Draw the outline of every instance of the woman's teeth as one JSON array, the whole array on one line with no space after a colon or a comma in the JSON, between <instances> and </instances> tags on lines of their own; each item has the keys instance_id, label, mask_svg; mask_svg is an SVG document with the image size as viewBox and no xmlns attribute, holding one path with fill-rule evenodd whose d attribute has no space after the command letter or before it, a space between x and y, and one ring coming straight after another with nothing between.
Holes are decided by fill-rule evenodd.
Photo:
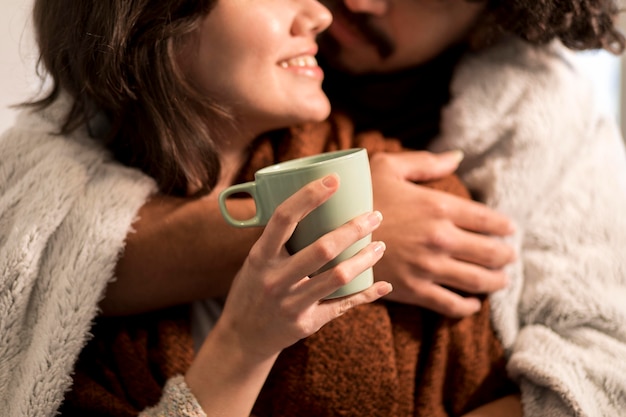
<instances>
[{"instance_id":1,"label":"woman's teeth","mask_svg":"<svg viewBox=\"0 0 626 417\"><path fill-rule=\"evenodd\" d=\"M315 57L311 56L301 56L299 57L292 58L288 60L281 61L279 65L283 68L294 67L314 67L318 65Z\"/></svg>"}]
</instances>

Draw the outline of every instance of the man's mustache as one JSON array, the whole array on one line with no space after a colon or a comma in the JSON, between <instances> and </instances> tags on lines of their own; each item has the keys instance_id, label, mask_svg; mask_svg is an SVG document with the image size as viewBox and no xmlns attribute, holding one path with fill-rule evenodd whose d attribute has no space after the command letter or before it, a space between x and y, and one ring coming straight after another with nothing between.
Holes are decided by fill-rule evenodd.
<instances>
[{"instance_id":1,"label":"man's mustache","mask_svg":"<svg viewBox=\"0 0 626 417\"><path fill-rule=\"evenodd\" d=\"M387 34L372 23L372 17L369 13L353 12L348 9L342 0L322 0L322 3L328 7L334 16L339 16L349 24L376 48L381 58L387 58L394 52L395 46Z\"/></svg>"}]
</instances>

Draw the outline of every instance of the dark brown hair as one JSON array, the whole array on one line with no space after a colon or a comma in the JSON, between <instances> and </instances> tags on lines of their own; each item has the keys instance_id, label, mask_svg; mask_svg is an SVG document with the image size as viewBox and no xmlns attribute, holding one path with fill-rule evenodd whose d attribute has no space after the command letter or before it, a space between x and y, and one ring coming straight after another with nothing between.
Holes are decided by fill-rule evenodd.
<instances>
[{"instance_id":1,"label":"dark brown hair","mask_svg":"<svg viewBox=\"0 0 626 417\"><path fill-rule=\"evenodd\" d=\"M616 27L617 16L620 11L616 0L488 0L483 28L491 32L486 36L492 38L498 34L512 34L535 44L544 44L558 38L564 45L573 50L604 49L615 54L623 53L626 43L624 36Z\"/></svg>"},{"instance_id":2,"label":"dark brown hair","mask_svg":"<svg viewBox=\"0 0 626 417\"><path fill-rule=\"evenodd\" d=\"M60 129L61 134L69 133L81 125L88 125L93 116L105 116L109 126L103 134L91 133L109 148L120 162L140 169L154 178L164 192L185 196L191 187L197 192L206 192L214 186L220 169L217 151L212 135L219 124L229 120L228 112L210 99L202 96L186 80L177 63L177 54L188 34L190 34L218 0L36 0L33 13L36 37L40 50L40 63L51 77L52 89L45 98L30 104L42 108L48 106L63 92L68 92L74 102Z\"/></svg>"}]
</instances>

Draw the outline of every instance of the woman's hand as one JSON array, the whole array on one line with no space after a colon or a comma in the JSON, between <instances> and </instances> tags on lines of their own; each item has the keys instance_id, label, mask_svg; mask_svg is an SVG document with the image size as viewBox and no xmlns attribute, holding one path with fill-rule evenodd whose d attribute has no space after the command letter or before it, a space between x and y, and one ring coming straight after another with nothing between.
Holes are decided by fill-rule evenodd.
<instances>
[{"instance_id":1,"label":"woman's hand","mask_svg":"<svg viewBox=\"0 0 626 417\"><path fill-rule=\"evenodd\" d=\"M463 155L456 152L447 152L439 155L426 152L403 152L397 154L379 153L372 156L371 163L375 208L385 215L385 224L374 233L374 238L385 241L388 248L385 258L375 267L375 276L393 283L394 291L389 298L395 301L421 306L451 317L463 317L477 312L481 306L477 297L461 296L449 288L472 294L488 293L503 288L508 281L503 268L516 258L513 249L498 238L512 234L514 229L511 220L482 204L422 186L414 183L442 178L454 173Z\"/></svg>"},{"instance_id":2,"label":"woman's hand","mask_svg":"<svg viewBox=\"0 0 626 417\"><path fill-rule=\"evenodd\" d=\"M368 213L354 219L336 230L325 235L309 246L292 255L287 254L285 245L300 220L331 197L338 187L338 177L332 175L308 185L278 207L268 223L261 237L253 247L241 270L233 283L222 317L225 323L240 330L260 354L272 354L315 332L325 324L354 306L375 300L390 291L389 283L381 282L358 294L343 298L325 301L319 301L356 277L359 273L372 266L382 257L386 246L381 242L372 242L356 256L312 278L308 277L333 259L349 246L369 234L380 225L383 216L378 212Z\"/></svg>"},{"instance_id":3,"label":"woman's hand","mask_svg":"<svg viewBox=\"0 0 626 417\"><path fill-rule=\"evenodd\" d=\"M322 326L358 305L373 301L391 292L391 285L386 282L378 282L362 292L341 298L321 301L325 297L353 279L364 270L373 266L382 256L386 246L381 242L372 242L353 257L314 277L309 276L333 259L349 246L369 234L380 225L382 217L378 212L364 214L323 236L307 247L291 256L285 248L285 244L301 219L328 199L339 187L338 176L332 175L308 184L278 207L235 278L225 304L223 312L214 329L210 332L185 377L186 382L208 415L247 416L273 364L281 350L319 330Z\"/></svg>"}]
</instances>

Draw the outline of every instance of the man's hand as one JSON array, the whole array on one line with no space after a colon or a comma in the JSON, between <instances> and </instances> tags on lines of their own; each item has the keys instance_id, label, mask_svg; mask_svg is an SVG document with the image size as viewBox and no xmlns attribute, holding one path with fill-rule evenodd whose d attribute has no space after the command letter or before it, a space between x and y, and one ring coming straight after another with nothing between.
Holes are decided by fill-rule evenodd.
<instances>
[{"instance_id":1,"label":"man's hand","mask_svg":"<svg viewBox=\"0 0 626 417\"><path fill-rule=\"evenodd\" d=\"M385 241L387 245L386 255L375 268L375 277L393 283L394 290L388 298L395 301L421 306L451 317L464 317L477 312L480 307L479 298L471 296L493 292L504 287L508 283L503 268L517 257L512 248L498 238L512 234L514 230L513 224L508 218L480 203L422 186L414 183L442 178L453 173L462 158L462 153L453 151L437 155L426 152L379 153L372 156L371 165L374 193L374 208L384 213L385 221L375 233L373 239Z\"/></svg>"}]
</instances>

